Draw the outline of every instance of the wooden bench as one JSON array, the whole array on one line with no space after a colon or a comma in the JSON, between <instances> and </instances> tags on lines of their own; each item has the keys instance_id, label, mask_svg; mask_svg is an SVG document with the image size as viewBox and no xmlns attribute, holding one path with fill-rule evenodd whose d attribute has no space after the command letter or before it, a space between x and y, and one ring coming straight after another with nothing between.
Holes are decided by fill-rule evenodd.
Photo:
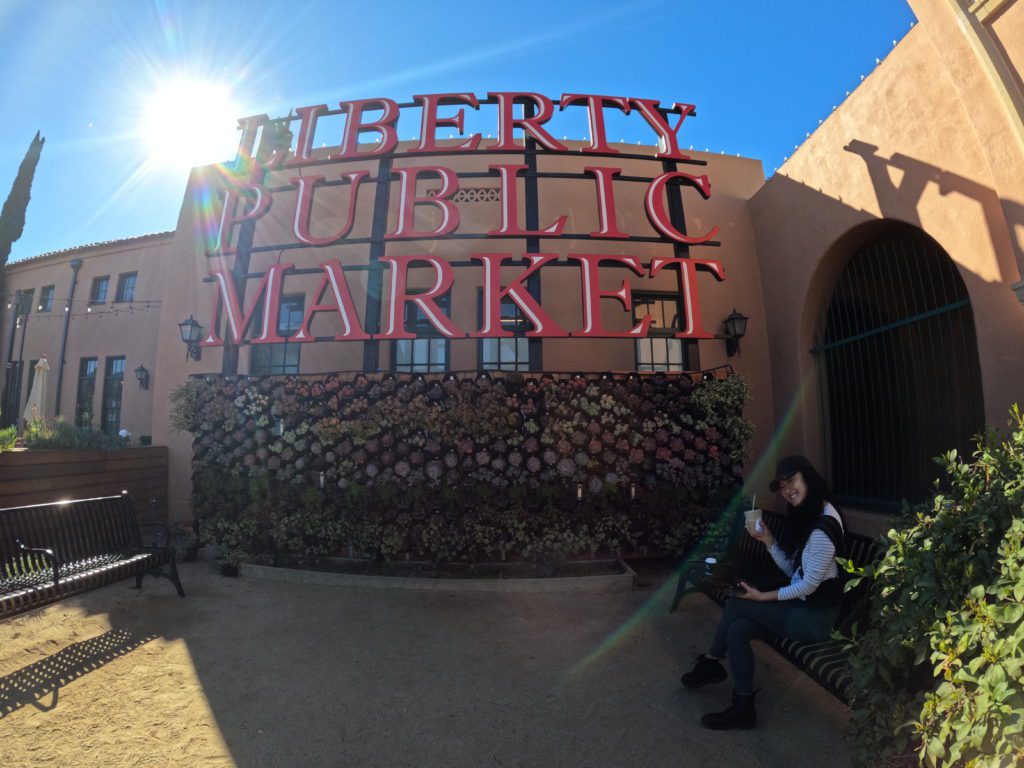
<instances>
[{"instance_id":1,"label":"wooden bench","mask_svg":"<svg viewBox=\"0 0 1024 768\"><path fill-rule=\"evenodd\" d=\"M702 561L688 560L681 566L675 596L670 611L675 611L684 595L694 591L702 592L721 606L728 597L728 590L740 577L755 584L777 584L788 579L771 558L764 545L745 533L742 510L725 535L721 535L716 543L723 545L717 552L707 552L721 559L708 576ZM819 642L802 642L776 636L767 643L844 703L848 703L847 693L849 682L848 658L841 641L830 639ZM867 617L867 582L863 582L845 594L836 629L848 636L855 621L863 627ZM882 554L880 545L876 540L856 534L845 533L846 559L861 567L877 559ZM776 537L785 532L786 516L766 511L763 515L766 524Z\"/></svg>"},{"instance_id":2,"label":"wooden bench","mask_svg":"<svg viewBox=\"0 0 1024 768\"><path fill-rule=\"evenodd\" d=\"M169 577L181 598L185 595L177 573L174 549L168 546L144 546L130 497L126 492L121 495L0 509L0 620L132 576L136 576L136 586L141 587L143 576L151 571L160 576L164 566L169 566ZM164 524L141 524L159 526L166 532Z\"/></svg>"}]
</instances>

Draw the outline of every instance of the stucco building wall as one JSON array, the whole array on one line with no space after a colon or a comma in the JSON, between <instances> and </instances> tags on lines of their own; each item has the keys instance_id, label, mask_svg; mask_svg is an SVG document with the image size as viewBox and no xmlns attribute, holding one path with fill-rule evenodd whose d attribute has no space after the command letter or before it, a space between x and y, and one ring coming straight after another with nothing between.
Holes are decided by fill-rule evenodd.
<instances>
[{"instance_id":1,"label":"stucco building wall","mask_svg":"<svg viewBox=\"0 0 1024 768\"><path fill-rule=\"evenodd\" d=\"M152 433L153 387L156 377L156 342L160 313L165 300L160 277L172 237L170 232L64 251L15 263L8 267L6 284L9 295L19 290L34 292L28 316L14 331L13 359L24 361L19 416L28 397L28 370L32 362L45 356L50 366L43 416L51 420L57 413L57 382L65 315L69 315L63 377L61 384L59 413L70 422L75 421L80 360L84 357L96 357L97 369L92 404L92 426L99 430L106 358L124 356L124 370L120 425L136 437ZM133 273L137 274L132 301L116 302L119 275ZM105 302L90 303L90 292L95 278L109 277ZM5 362L9 344L12 311L6 308L0 328ZM150 372L150 389L141 389L133 371L141 365ZM65 313L74 273L71 262L81 261L72 303ZM52 306L40 305L42 287L53 286Z\"/></svg>"},{"instance_id":2,"label":"stucco building wall","mask_svg":"<svg viewBox=\"0 0 1024 768\"><path fill-rule=\"evenodd\" d=\"M1021 280L1024 251L1024 156L1015 121L1021 117L1007 108L981 57L971 46L952 2L911 2L920 22L751 200L771 346L771 368L780 452L804 449L813 460L823 461L822 402L815 360L809 351L815 344L815 331L842 268L857 247L892 220L916 226L937 241L953 260L969 292L976 325L986 422L1003 426L1009 404L1022 400L1024 308L1010 286ZM1009 35L1003 41L1019 47L1019 36Z\"/></svg>"}]
</instances>

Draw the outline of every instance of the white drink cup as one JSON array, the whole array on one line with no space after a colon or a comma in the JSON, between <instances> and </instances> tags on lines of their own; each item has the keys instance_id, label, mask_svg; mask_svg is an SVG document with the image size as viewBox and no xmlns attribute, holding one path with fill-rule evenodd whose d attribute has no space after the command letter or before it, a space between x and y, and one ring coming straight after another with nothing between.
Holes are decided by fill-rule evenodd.
<instances>
[{"instance_id":1,"label":"white drink cup","mask_svg":"<svg viewBox=\"0 0 1024 768\"><path fill-rule=\"evenodd\" d=\"M758 509L745 510L745 520L747 532L751 535L754 535L757 522L762 519L762 510Z\"/></svg>"}]
</instances>

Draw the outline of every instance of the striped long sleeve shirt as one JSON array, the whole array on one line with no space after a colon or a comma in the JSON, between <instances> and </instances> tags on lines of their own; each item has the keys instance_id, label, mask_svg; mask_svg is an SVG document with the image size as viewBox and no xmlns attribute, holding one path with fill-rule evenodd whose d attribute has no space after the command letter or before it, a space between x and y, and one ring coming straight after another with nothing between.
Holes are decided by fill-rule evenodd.
<instances>
[{"instance_id":1,"label":"striped long sleeve shirt","mask_svg":"<svg viewBox=\"0 0 1024 768\"><path fill-rule=\"evenodd\" d=\"M776 541L768 551L779 568L791 578L790 584L778 590L778 600L805 599L816 590L823 581L839 576L838 566L835 560L835 547L825 532L820 530L813 530L804 546L801 559L801 568L796 568L793 560L788 557ZM833 517L842 524L841 517L831 504L826 504L823 513Z\"/></svg>"}]
</instances>

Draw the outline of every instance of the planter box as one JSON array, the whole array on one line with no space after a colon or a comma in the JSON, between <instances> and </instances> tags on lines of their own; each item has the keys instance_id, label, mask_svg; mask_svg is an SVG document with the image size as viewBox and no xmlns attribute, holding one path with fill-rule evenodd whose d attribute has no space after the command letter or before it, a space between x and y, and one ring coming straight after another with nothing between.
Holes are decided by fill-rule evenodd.
<instances>
[{"instance_id":1,"label":"planter box","mask_svg":"<svg viewBox=\"0 0 1024 768\"><path fill-rule=\"evenodd\" d=\"M167 513L168 471L168 452L166 446L151 447L133 447L114 453L91 450L18 450L0 453L0 508L52 502L64 499L86 498L118 494L126 489L131 495L138 517L143 520L155 519L165 520ZM156 500L155 510L151 515L148 505L150 497Z\"/></svg>"}]
</instances>

